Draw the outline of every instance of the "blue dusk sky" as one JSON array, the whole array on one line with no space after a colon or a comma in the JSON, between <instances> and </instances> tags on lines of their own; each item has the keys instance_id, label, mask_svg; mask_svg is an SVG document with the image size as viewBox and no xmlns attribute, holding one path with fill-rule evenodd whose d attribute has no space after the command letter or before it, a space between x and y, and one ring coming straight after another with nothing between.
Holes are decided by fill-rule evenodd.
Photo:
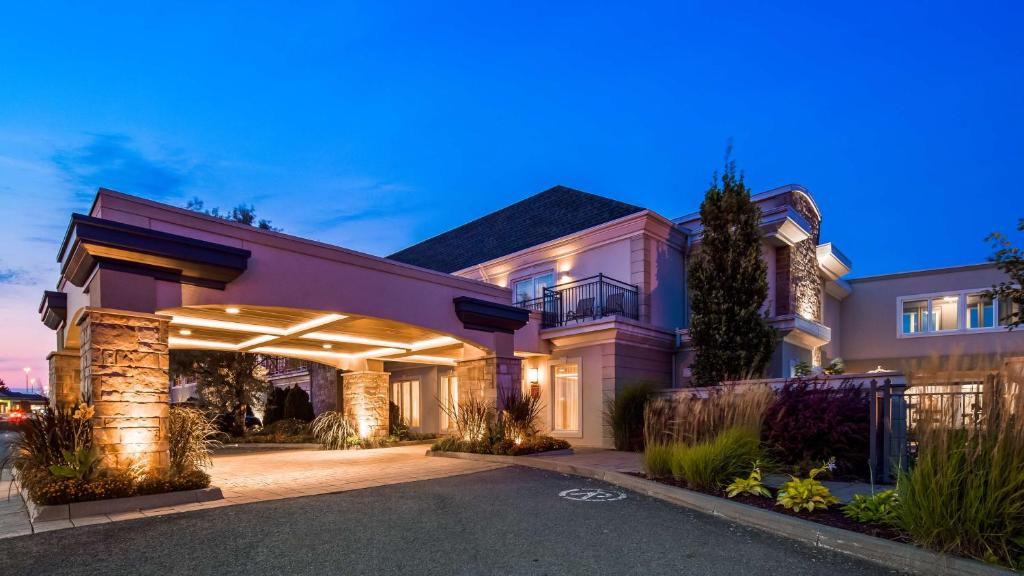
<instances>
[{"instance_id":1,"label":"blue dusk sky","mask_svg":"<svg viewBox=\"0 0 1024 576\"><path fill-rule=\"evenodd\" d=\"M56 252L71 211L85 212L100 185L180 206L194 196L222 209L247 202L285 231L382 256L559 183L643 206L671 218L695 211L730 139L737 162L754 192L793 182L808 186L823 210L823 241L832 241L853 260L854 276L974 263L991 253L983 237L995 230L1010 231L1024 214L1024 186L1017 171L1024 156L1024 44L1021 40L1022 2L815 3L737 2L723 3L499 2L233 3L91 3L7 3L0 24L0 376L20 390L25 365L45 381L45 356L55 341L35 313L42 291L57 282Z\"/></svg>"}]
</instances>

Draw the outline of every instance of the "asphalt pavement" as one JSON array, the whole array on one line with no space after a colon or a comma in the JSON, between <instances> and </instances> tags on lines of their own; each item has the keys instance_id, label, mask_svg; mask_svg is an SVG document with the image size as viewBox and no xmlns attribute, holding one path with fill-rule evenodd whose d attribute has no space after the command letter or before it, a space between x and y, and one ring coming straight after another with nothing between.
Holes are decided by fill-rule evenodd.
<instances>
[{"instance_id":1,"label":"asphalt pavement","mask_svg":"<svg viewBox=\"0 0 1024 576\"><path fill-rule=\"evenodd\" d=\"M74 574L132 575L171 574L205 575L280 574L523 574L824 575L878 575L895 573L872 564L742 527L593 480L532 469L510 467L473 474L330 494L241 505L42 533L0 541L0 565L5 575Z\"/></svg>"}]
</instances>

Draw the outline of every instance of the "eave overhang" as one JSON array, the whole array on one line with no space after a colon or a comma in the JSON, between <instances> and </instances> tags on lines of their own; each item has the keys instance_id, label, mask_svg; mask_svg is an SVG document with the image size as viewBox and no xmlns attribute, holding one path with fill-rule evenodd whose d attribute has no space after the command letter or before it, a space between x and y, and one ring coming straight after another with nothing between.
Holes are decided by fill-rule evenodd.
<instances>
[{"instance_id":1,"label":"eave overhang","mask_svg":"<svg viewBox=\"0 0 1024 576\"><path fill-rule=\"evenodd\" d=\"M849 273L852 267L851 261L830 242L816 246L816 257L820 270L831 280L839 278Z\"/></svg>"},{"instance_id":2,"label":"eave overhang","mask_svg":"<svg viewBox=\"0 0 1024 576\"><path fill-rule=\"evenodd\" d=\"M43 323L52 330L56 330L65 323L67 312L67 296L64 292L50 291L45 291L39 307L39 312Z\"/></svg>"},{"instance_id":3,"label":"eave overhang","mask_svg":"<svg viewBox=\"0 0 1024 576\"><path fill-rule=\"evenodd\" d=\"M470 297L461 296L453 299L454 308L457 316L466 329L510 334L524 326L529 321L529 310Z\"/></svg>"},{"instance_id":4,"label":"eave overhang","mask_svg":"<svg viewBox=\"0 0 1024 576\"><path fill-rule=\"evenodd\" d=\"M778 245L792 246L811 237L812 228L806 220L790 206L785 206L765 211L762 216L760 224L762 232L766 239Z\"/></svg>"},{"instance_id":5,"label":"eave overhang","mask_svg":"<svg viewBox=\"0 0 1024 576\"><path fill-rule=\"evenodd\" d=\"M781 334L784 340L810 348L826 345L831 341L831 328L813 320L807 319L798 315L792 314L769 319L769 324Z\"/></svg>"},{"instance_id":6,"label":"eave overhang","mask_svg":"<svg viewBox=\"0 0 1024 576\"><path fill-rule=\"evenodd\" d=\"M251 253L247 250L99 218L74 213L59 254L59 259L62 263L62 277L77 287L82 287L97 268L118 270L181 283L221 289L244 272Z\"/></svg>"}]
</instances>

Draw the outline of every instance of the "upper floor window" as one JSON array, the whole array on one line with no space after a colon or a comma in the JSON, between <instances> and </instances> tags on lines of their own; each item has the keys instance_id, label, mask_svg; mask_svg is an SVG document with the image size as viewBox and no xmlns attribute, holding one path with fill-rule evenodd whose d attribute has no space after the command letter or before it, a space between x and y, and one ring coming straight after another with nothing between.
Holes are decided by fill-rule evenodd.
<instances>
[{"instance_id":1,"label":"upper floor window","mask_svg":"<svg viewBox=\"0 0 1024 576\"><path fill-rule=\"evenodd\" d=\"M905 336L970 332L985 329L992 329L1007 325L1009 316L1008 311L1015 309L1008 300L996 300L985 294L983 290L968 290L955 292L903 297L899 298L898 307L900 311L900 335ZM1000 305L1004 306L1006 310L1000 311Z\"/></svg>"},{"instance_id":2,"label":"upper floor window","mask_svg":"<svg viewBox=\"0 0 1024 576\"><path fill-rule=\"evenodd\" d=\"M549 288L554 286L555 277L553 272L545 272L545 273L518 279L513 282L513 303L516 304L543 297L544 288Z\"/></svg>"}]
</instances>

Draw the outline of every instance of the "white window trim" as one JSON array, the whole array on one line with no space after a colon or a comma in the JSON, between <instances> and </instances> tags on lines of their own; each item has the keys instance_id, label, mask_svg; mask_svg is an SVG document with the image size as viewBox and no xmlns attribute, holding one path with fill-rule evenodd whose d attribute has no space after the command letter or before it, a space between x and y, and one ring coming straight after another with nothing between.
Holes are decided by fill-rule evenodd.
<instances>
[{"instance_id":1,"label":"white window trim","mask_svg":"<svg viewBox=\"0 0 1024 576\"><path fill-rule=\"evenodd\" d=\"M999 298L993 298L993 319L996 325L992 327L967 328L967 296L985 293L991 291L991 287L982 288L953 290L903 296L897 297L896 310L896 331L898 339L905 339L935 337L955 335L996 333L997 332L1007 332L1007 326L998 324L999 320ZM957 328L948 330L937 330L914 333L903 333L903 310L904 302L918 300L928 300L930 309L932 299L955 295L958 299L957 308Z\"/></svg>"},{"instance_id":2,"label":"white window trim","mask_svg":"<svg viewBox=\"0 0 1024 576\"><path fill-rule=\"evenodd\" d=\"M583 373L583 363L581 357L567 357L553 360L549 364L549 373L551 393L551 406L550 410L551 436L562 438L582 438L584 434L583 409L584 398ZM579 400L578 403L578 414L579 430L575 431L559 430L555 428L556 421L555 408L555 367L563 364L575 364L577 368L577 376Z\"/></svg>"}]
</instances>

